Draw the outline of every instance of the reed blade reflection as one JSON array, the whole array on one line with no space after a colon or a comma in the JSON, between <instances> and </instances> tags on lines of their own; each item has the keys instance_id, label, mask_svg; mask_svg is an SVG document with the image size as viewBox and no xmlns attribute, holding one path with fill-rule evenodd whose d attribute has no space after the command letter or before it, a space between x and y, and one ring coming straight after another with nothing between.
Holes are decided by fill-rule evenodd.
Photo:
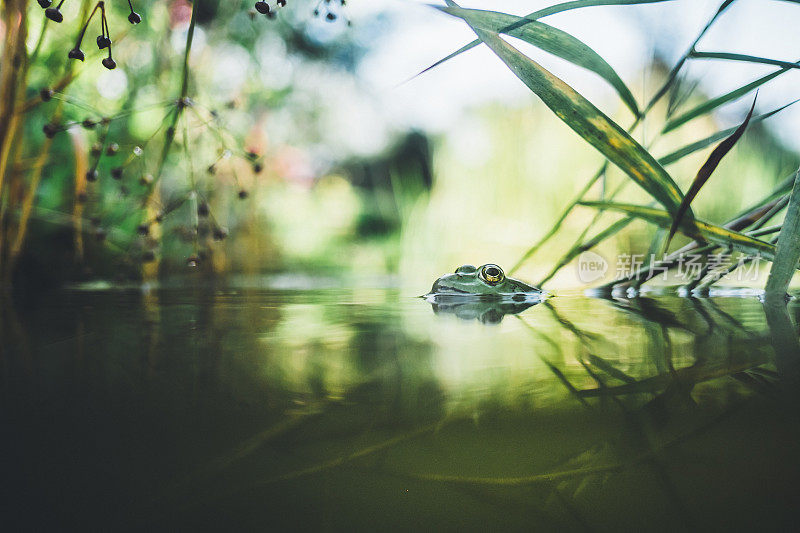
<instances>
[{"instance_id":1,"label":"reed blade reflection","mask_svg":"<svg viewBox=\"0 0 800 533\"><path fill-rule=\"evenodd\" d=\"M272 527L334 530L439 527L563 530L608 529L782 528L797 521L800 425L796 410L800 381L796 302L771 308L755 298L692 299L667 296L630 300L558 295L534 306L529 302L427 302L393 289L370 288L289 290L211 287L151 291L65 291L37 301L2 301L0 307L0 419L7 430L0 446L0 467L12 492L4 512L9 523L25 523L31 528L147 528Z\"/></svg>"}]
</instances>

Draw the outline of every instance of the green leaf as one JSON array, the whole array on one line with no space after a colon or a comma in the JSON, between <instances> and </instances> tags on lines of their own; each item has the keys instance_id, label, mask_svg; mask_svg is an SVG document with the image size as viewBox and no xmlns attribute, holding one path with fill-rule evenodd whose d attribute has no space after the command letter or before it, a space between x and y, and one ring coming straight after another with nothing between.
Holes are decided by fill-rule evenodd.
<instances>
[{"instance_id":1,"label":"green leaf","mask_svg":"<svg viewBox=\"0 0 800 533\"><path fill-rule=\"evenodd\" d=\"M785 295L800 259L800 170L798 170L795 180L786 215L778 239L776 256L770 272L766 286L766 293L770 299L777 297L782 299Z\"/></svg>"},{"instance_id":2,"label":"green leaf","mask_svg":"<svg viewBox=\"0 0 800 533\"><path fill-rule=\"evenodd\" d=\"M475 32L503 61L558 117L659 202L671 213L675 213L683 198L680 190L670 176L648 151L632 138L629 134L571 87L502 39L495 33L472 26ZM692 220L694 215L687 211L688 220Z\"/></svg>"},{"instance_id":3,"label":"green leaf","mask_svg":"<svg viewBox=\"0 0 800 533\"><path fill-rule=\"evenodd\" d=\"M663 128L662 133L667 133L693 119L706 114L727 103L735 100L766 83L791 69L786 68L781 69L760 78L737 89L702 103L694 108L673 119L669 120Z\"/></svg>"},{"instance_id":4,"label":"green leaf","mask_svg":"<svg viewBox=\"0 0 800 533\"><path fill-rule=\"evenodd\" d=\"M686 231L686 224L681 224L681 229L690 237L695 239L699 237L719 245L728 246L749 254L759 254L764 259L773 260L775 256L775 246L768 243L718 225L694 219L694 231ZM631 204L608 202L584 201L579 204L600 209L617 211L635 217L640 218L664 228L669 228L672 223L672 217L670 213L660 209Z\"/></svg>"},{"instance_id":5,"label":"green leaf","mask_svg":"<svg viewBox=\"0 0 800 533\"><path fill-rule=\"evenodd\" d=\"M742 54L723 52L701 52L695 51L690 54L691 59L718 59L773 65L783 67L789 69L800 69L800 63L796 63L785 61Z\"/></svg>"},{"instance_id":6,"label":"green leaf","mask_svg":"<svg viewBox=\"0 0 800 533\"><path fill-rule=\"evenodd\" d=\"M669 165L691 154L707 147L714 143L727 137L736 131L737 127L732 127L714 134L698 141L684 146L658 159L659 163L664 166ZM752 118L750 122L755 123L762 121L798 102L800 99L791 102L771 111Z\"/></svg>"},{"instance_id":7,"label":"green leaf","mask_svg":"<svg viewBox=\"0 0 800 533\"><path fill-rule=\"evenodd\" d=\"M441 7L442 11L465 20L474 27L497 33L504 33L525 41L541 49L565 60L595 73L607 81L617 92L622 100L635 116L639 116L639 110L635 99L629 89L610 65L590 47L570 34L541 22L528 20L512 15L497 12L451 7Z\"/></svg>"},{"instance_id":8,"label":"green leaf","mask_svg":"<svg viewBox=\"0 0 800 533\"><path fill-rule=\"evenodd\" d=\"M617 5L630 5L659 3L673 0L572 0L533 12L525 16L520 22L519 26L505 28L498 33L505 33L521 27L531 21L558 13L581 8L598 6ZM416 75L418 76L436 67L481 44L480 39L476 39L426 68Z\"/></svg>"},{"instance_id":9,"label":"green leaf","mask_svg":"<svg viewBox=\"0 0 800 533\"><path fill-rule=\"evenodd\" d=\"M719 144L711 153L696 175L679 208L673 219L673 222L670 228L665 247L668 248L669 244L682 220L684 214L689 207L691 203L711 176L718 165L724 157L729 152L744 133L748 125L755 107L756 99L754 99L751 107L743 123L728 137Z\"/></svg>"}]
</instances>

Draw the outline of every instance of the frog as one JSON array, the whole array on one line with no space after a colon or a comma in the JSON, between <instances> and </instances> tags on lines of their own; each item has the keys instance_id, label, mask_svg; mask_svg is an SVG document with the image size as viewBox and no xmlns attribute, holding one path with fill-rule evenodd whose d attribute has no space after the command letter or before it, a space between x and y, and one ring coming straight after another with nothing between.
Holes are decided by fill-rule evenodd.
<instances>
[{"instance_id":1,"label":"frog","mask_svg":"<svg viewBox=\"0 0 800 533\"><path fill-rule=\"evenodd\" d=\"M522 281L506 276L501 267L496 264L489 263L478 267L468 264L460 266L453 273L444 275L434 282L430 292L423 298L432 299L463 297L471 297L486 300L510 300L518 302L529 301L538 301L542 299L545 292Z\"/></svg>"}]
</instances>

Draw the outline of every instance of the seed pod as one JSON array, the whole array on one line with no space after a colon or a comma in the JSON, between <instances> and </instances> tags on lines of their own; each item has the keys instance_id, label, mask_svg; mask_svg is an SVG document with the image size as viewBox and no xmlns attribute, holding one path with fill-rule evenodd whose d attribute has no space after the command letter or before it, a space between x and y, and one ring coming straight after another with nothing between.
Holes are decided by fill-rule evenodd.
<instances>
[{"instance_id":1,"label":"seed pod","mask_svg":"<svg viewBox=\"0 0 800 533\"><path fill-rule=\"evenodd\" d=\"M38 4L39 4L41 8L45 9L49 7L52 3L52 1L50 0L38 0Z\"/></svg>"},{"instance_id":2,"label":"seed pod","mask_svg":"<svg viewBox=\"0 0 800 533\"><path fill-rule=\"evenodd\" d=\"M262 14L267 15L270 13L270 8L266 1L259 1L255 3L254 7L258 12Z\"/></svg>"},{"instance_id":3,"label":"seed pod","mask_svg":"<svg viewBox=\"0 0 800 533\"><path fill-rule=\"evenodd\" d=\"M47 18L57 23L61 23L63 20L63 15L58 8L51 8L53 7L45 9L45 14Z\"/></svg>"},{"instance_id":4,"label":"seed pod","mask_svg":"<svg viewBox=\"0 0 800 533\"><path fill-rule=\"evenodd\" d=\"M109 37L108 37L104 35L99 35L96 40L98 48L102 50L110 46L112 42Z\"/></svg>"},{"instance_id":5,"label":"seed pod","mask_svg":"<svg viewBox=\"0 0 800 533\"><path fill-rule=\"evenodd\" d=\"M81 124L86 129L91 129L95 128L97 122L90 118L86 118Z\"/></svg>"},{"instance_id":6,"label":"seed pod","mask_svg":"<svg viewBox=\"0 0 800 533\"><path fill-rule=\"evenodd\" d=\"M107 57L102 60L102 62L103 66L109 70L112 70L116 68L116 63L111 57Z\"/></svg>"},{"instance_id":7,"label":"seed pod","mask_svg":"<svg viewBox=\"0 0 800 533\"><path fill-rule=\"evenodd\" d=\"M243 189L238 192L238 197L243 200L249 197L249 192Z\"/></svg>"},{"instance_id":8,"label":"seed pod","mask_svg":"<svg viewBox=\"0 0 800 533\"><path fill-rule=\"evenodd\" d=\"M54 92L53 90L48 87L44 88L42 88L39 93L40 98L43 102L47 102L51 100L53 96Z\"/></svg>"},{"instance_id":9,"label":"seed pod","mask_svg":"<svg viewBox=\"0 0 800 533\"><path fill-rule=\"evenodd\" d=\"M74 59L78 60L83 61L85 60L85 56L83 52L83 51L76 47L69 51L68 56L70 59Z\"/></svg>"},{"instance_id":10,"label":"seed pod","mask_svg":"<svg viewBox=\"0 0 800 533\"><path fill-rule=\"evenodd\" d=\"M134 25L139 24L142 20L141 16L137 13L133 11L132 10L128 17L129 22Z\"/></svg>"},{"instance_id":11,"label":"seed pod","mask_svg":"<svg viewBox=\"0 0 800 533\"><path fill-rule=\"evenodd\" d=\"M91 155L95 157L99 157L101 155L102 151L102 144L99 142L97 142L92 145L91 151Z\"/></svg>"},{"instance_id":12,"label":"seed pod","mask_svg":"<svg viewBox=\"0 0 800 533\"><path fill-rule=\"evenodd\" d=\"M116 143L112 143L107 146L106 151L106 155L109 156L113 156L117 154L119 150L119 145Z\"/></svg>"},{"instance_id":13,"label":"seed pod","mask_svg":"<svg viewBox=\"0 0 800 533\"><path fill-rule=\"evenodd\" d=\"M48 123L43 126L42 130L46 137L53 138L57 134L59 130L59 126L56 124Z\"/></svg>"},{"instance_id":14,"label":"seed pod","mask_svg":"<svg viewBox=\"0 0 800 533\"><path fill-rule=\"evenodd\" d=\"M260 163L256 163L254 164L253 165L253 172L256 174L258 174L262 172L263 170L263 165Z\"/></svg>"},{"instance_id":15,"label":"seed pod","mask_svg":"<svg viewBox=\"0 0 800 533\"><path fill-rule=\"evenodd\" d=\"M208 166L207 171L208 174L212 175L216 173L216 166L213 164L212 164Z\"/></svg>"},{"instance_id":16,"label":"seed pod","mask_svg":"<svg viewBox=\"0 0 800 533\"><path fill-rule=\"evenodd\" d=\"M90 182L96 182L98 178L98 172L96 169L92 169L88 171L87 172L85 176L87 181Z\"/></svg>"},{"instance_id":17,"label":"seed pod","mask_svg":"<svg viewBox=\"0 0 800 533\"><path fill-rule=\"evenodd\" d=\"M150 228L149 224L144 223L146 224L140 224L137 228L137 233L142 236L148 236L150 232Z\"/></svg>"},{"instance_id":18,"label":"seed pod","mask_svg":"<svg viewBox=\"0 0 800 533\"><path fill-rule=\"evenodd\" d=\"M227 230L224 228L215 228L213 232L213 239L216 241L220 241L224 240L227 236L228 234Z\"/></svg>"},{"instance_id":19,"label":"seed pod","mask_svg":"<svg viewBox=\"0 0 800 533\"><path fill-rule=\"evenodd\" d=\"M124 171L123 167L115 167L111 169L111 177L116 180L120 180L123 176Z\"/></svg>"}]
</instances>

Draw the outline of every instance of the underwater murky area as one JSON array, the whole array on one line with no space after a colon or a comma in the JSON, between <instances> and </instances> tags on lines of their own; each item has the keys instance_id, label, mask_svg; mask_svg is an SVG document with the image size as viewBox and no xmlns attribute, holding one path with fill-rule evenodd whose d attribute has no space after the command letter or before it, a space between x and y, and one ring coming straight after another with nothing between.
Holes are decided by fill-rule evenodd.
<instances>
[{"instance_id":1,"label":"underwater murky area","mask_svg":"<svg viewBox=\"0 0 800 533\"><path fill-rule=\"evenodd\" d=\"M4 524L63 529L303 529L590 530L783 529L798 521L800 458L800 355L797 326L800 305L767 309L755 297L694 299L665 296L628 300L559 295L525 309L430 304L396 289L207 289L65 291L32 301L2 301L0 363Z\"/></svg>"}]
</instances>

